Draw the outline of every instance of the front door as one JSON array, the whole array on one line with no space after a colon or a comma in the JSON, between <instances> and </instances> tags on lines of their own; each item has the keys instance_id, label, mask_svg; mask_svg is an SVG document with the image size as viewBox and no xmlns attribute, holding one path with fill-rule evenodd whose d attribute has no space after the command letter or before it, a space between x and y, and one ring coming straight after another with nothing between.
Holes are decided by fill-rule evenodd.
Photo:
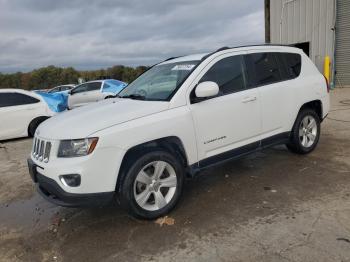
<instances>
[{"instance_id":1,"label":"front door","mask_svg":"<svg viewBox=\"0 0 350 262\"><path fill-rule=\"evenodd\" d=\"M199 82L210 81L216 82L220 89L218 96L198 102L193 102L194 90L191 92L192 102L190 106L194 121L197 139L198 158L201 165L205 165L232 157L254 149L259 146L261 129L260 104L258 89L254 88L248 89L246 83L245 63L242 55L226 55L213 60L208 66L205 74L200 78Z\"/></svg>"},{"instance_id":2,"label":"front door","mask_svg":"<svg viewBox=\"0 0 350 262\"><path fill-rule=\"evenodd\" d=\"M68 107L71 109L75 107L80 106L83 104L86 99L87 93L87 85L86 83L78 86L73 89L72 90L68 98Z\"/></svg>"}]
</instances>

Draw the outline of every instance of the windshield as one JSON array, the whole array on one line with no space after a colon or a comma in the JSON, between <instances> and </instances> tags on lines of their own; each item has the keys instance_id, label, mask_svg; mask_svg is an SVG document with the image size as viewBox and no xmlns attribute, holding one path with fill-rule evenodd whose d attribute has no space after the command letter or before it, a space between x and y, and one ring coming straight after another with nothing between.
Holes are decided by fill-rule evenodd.
<instances>
[{"instance_id":1,"label":"windshield","mask_svg":"<svg viewBox=\"0 0 350 262\"><path fill-rule=\"evenodd\" d=\"M117 95L122 98L128 98L144 100L161 101L166 101L171 95L182 83L187 76L192 72L199 61L182 61L182 62L162 64L153 67L147 71L130 84L122 91Z\"/></svg>"}]
</instances>

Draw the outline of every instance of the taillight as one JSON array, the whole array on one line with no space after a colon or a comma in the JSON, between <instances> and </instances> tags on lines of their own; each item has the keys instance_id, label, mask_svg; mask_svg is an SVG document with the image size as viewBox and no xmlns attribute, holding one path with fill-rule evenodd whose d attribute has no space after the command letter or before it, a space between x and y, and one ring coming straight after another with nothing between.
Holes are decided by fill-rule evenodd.
<instances>
[{"instance_id":1,"label":"taillight","mask_svg":"<svg viewBox=\"0 0 350 262\"><path fill-rule=\"evenodd\" d=\"M328 94L330 91L330 85L326 77L324 75L325 83L326 81L327 90Z\"/></svg>"}]
</instances>

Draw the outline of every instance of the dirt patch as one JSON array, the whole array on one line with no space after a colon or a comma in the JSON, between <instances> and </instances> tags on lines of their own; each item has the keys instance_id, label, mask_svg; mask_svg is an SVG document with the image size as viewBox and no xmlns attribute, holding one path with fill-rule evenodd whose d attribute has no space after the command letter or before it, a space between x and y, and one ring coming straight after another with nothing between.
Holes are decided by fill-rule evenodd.
<instances>
[{"instance_id":1,"label":"dirt patch","mask_svg":"<svg viewBox=\"0 0 350 262\"><path fill-rule=\"evenodd\" d=\"M1 168L0 179L0 204L7 204L13 201L30 198L34 193L34 189L33 184L28 173L26 160L30 153L32 143L32 139L23 139L19 140L11 141L0 144L0 164Z\"/></svg>"}]
</instances>

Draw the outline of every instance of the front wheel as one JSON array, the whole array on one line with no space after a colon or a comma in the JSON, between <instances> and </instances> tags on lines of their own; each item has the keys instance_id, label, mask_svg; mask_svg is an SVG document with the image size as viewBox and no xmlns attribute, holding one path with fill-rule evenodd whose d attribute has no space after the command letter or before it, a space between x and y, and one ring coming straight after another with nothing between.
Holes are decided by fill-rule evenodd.
<instances>
[{"instance_id":1,"label":"front wheel","mask_svg":"<svg viewBox=\"0 0 350 262\"><path fill-rule=\"evenodd\" d=\"M163 151L153 151L155 152L150 152L138 158L131 166L127 172L124 180L121 186L120 198L122 206L133 216L145 219L154 219L164 215L171 211L179 200L182 190L184 174L184 169L180 162L174 156L167 152Z\"/></svg>"},{"instance_id":2,"label":"front wheel","mask_svg":"<svg viewBox=\"0 0 350 262\"><path fill-rule=\"evenodd\" d=\"M320 119L316 112L310 109L307 109L300 112L295 122L291 135L290 141L287 145L288 149L293 152L299 154L305 154L309 153L315 149L319 140L320 134Z\"/></svg>"}]
</instances>

